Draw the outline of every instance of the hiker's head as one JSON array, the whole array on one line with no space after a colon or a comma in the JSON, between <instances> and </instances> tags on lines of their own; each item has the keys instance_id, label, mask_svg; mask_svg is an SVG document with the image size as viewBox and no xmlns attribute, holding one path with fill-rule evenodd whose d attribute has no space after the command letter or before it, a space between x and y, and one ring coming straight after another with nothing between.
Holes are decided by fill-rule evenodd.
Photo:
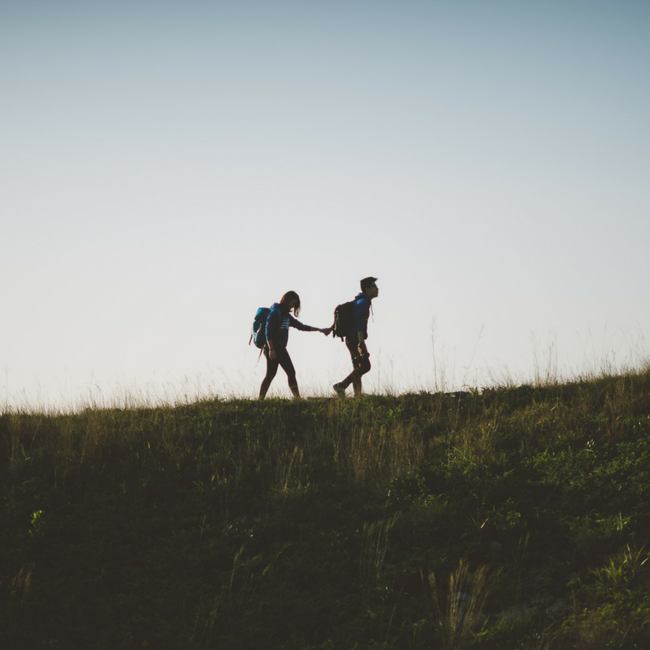
<instances>
[{"instance_id":1,"label":"hiker's head","mask_svg":"<svg viewBox=\"0 0 650 650\"><path fill-rule=\"evenodd\" d=\"M279 304L282 311L286 313L290 312L292 310L297 317L300 311L300 298L298 294L294 291L288 291L283 295Z\"/></svg>"},{"instance_id":2,"label":"hiker's head","mask_svg":"<svg viewBox=\"0 0 650 650\"><path fill-rule=\"evenodd\" d=\"M371 299L377 297L379 292L378 288L376 284L377 278L372 277L368 277L361 280L360 284L362 292L369 296Z\"/></svg>"}]
</instances>

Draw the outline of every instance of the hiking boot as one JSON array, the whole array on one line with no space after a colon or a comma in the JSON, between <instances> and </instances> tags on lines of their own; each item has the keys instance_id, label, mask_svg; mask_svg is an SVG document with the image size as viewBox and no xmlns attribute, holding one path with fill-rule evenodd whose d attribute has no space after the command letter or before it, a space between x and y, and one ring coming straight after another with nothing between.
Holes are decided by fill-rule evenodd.
<instances>
[{"instance_id":1,"label":"hiking boot","mask_svg":"<svg viewBox=\"0 0 650 650\"><path fill-rule=\"evenodd\" d=\"M333 388L337 394L338 397L345 397L345 393L346 387L344 387L341 383L333 384Z\"/></svg>"}]
</instances>

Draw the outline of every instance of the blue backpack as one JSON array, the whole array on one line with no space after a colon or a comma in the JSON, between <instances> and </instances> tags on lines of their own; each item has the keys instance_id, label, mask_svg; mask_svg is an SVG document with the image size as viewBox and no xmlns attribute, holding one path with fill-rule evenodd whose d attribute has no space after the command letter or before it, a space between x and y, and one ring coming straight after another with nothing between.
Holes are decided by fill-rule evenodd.
<instances>
[{"instance_id":1,"label":"blue backpack","mask_svg":"<svg viewBox=\"0 0 650 650\"><path fill-rule=\"evenodd\" d=\"M258 308L254 320L252 328L251 339L249 339L249 346L252 339L258 349L262 349L266 343L266 334L265 336L266 323L270 308Z\"/></svg>"}]
</instances>

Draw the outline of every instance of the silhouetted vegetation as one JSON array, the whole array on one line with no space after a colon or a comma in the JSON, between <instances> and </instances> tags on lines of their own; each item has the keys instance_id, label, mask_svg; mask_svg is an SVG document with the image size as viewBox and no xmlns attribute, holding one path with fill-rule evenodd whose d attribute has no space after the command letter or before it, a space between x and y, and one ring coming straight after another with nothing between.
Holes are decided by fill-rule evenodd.
<instances>
[{"instance_id":1,"label":"silhouetted vegetation","mask_svg":"<svg viewBox=\"0 0 650 650\"><path fill-rule=\"evenodd\" d=\"M0 647L8 648L314 650L505 648L642 648L650 642L650 370L563 384L494 389L454 395L420 393L345 400L319 398L296 401L208 401L173 408L91 409L72 414L6 413L0 417Z\"/></svg>"}]
</instances>

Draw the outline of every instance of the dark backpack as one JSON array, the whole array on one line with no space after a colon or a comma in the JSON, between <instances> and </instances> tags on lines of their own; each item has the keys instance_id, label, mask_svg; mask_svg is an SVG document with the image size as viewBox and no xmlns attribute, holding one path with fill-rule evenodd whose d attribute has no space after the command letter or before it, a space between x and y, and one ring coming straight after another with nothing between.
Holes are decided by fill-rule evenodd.
<instances>
[{"instance_id":1,"label":"dark backpack","mask_svg":"<svg viewBox=\"0 0 650 650\"><path fill-rule=\"evenodd\" d=\"M333 337L340 337L342 340L346 337L350 335L354 327L354 306L356 301L354 300L339 305L335 308L334 315L334 322L332 332Z\"/></svg>"},{"instance_id":2,"label":"dark backpack","mask_svg":"<svg viewBox=\"0 0 650 650\"><path fill-rule=\"evenodd\" d=\"M266 322L271 308L258 308L254 320L252 328L251 339L249 339L249 346L252 339L258 349L262 349L266 343L266 334L265 336Z\"/></svg>"}]
</instances>

